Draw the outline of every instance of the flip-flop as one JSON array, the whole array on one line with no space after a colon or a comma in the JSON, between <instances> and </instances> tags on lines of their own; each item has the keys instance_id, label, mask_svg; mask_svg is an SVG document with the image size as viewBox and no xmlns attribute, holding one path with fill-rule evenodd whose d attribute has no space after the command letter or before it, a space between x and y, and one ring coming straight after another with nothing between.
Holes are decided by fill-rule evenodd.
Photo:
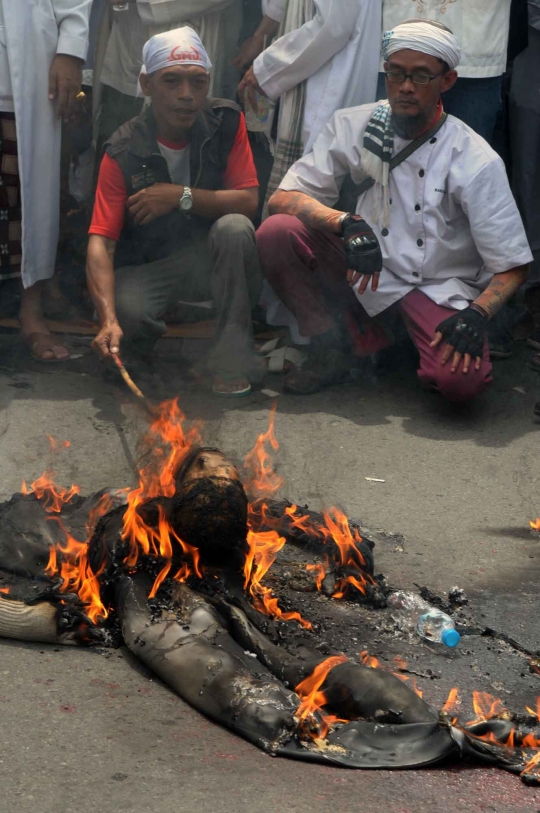
<instances>
[{"instance_id":1,"label":"flip-flop","mask_svg":"<svg viewBox=\"0 0 540 813\"><path fill-rule=\"evenodd\" d=\"M229 398L238 398L245 397L251 394L252 390L251 384L248 381L248 386L243 389L232 392L224 392L216 389L215 384L212 387L212 392L216 397ZM219 375L224 381L231 381L238 380L239 376L235 374L226 373L222 371L216 371L215 375Z\"/></svg>"},{"instance_id":2,"label":"flip-flop","mask_svg":"<svg viewBox=\"0 0 540 813\"><path fill-rule=\"evenodd\" d=\"M53 334L48 334L39 332L35 332L21 338L28 349L33 359L42 363L62 363L70 360L70 354L65 358L58 358L54 356L51 358L43 358L43 353L49 351L54 352L52 347L62 347L67 350L69 349L63 343L55 338Z\"/></svg>"}]
</instances>

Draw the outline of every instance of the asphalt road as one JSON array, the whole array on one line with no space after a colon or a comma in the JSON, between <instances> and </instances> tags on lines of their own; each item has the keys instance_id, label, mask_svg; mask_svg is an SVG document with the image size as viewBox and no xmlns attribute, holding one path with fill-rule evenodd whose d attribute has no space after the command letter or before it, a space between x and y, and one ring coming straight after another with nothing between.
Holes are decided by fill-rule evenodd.
<instances>
[{"instance_id":1,"label":"asphalt road","mask_svg":"<svg viewBox=\"0 0 540 813\"><path fill-rule=\"evenodd\" d=\"M533 813L540 810L540 793L501 771L459 766L397 773L348 771L272 759L202 718L146 672L125 650L102 653L72 648L57 649L4 641L0 643L0 809L4 813L174 813L191 810L203 813L317 813L321 811L408 813L476 811ZM334 502L371 527L404 534L403 550L381 543L376 550L377 569L405 587L417 582L444 591L457 584L483 601L485 616L533 649L540 648L535 606L540 565L540 539L528 531L529 520L540 516L539 430L531 411L540 394L540 378L526 367L524 350L513 359L499 364L491 391L471 408L457 411L418 389L410 363L382 375L373 370L357 383L306 399L281 396L276 426L280 447L278 467L287 480L283 495L316 508ZM44 366L27 361L8 336L0 339L0 451L0 499L6 498L52 463L62 484L78 482L85 493L108 485L130 485L137 438L145 423L121 388L104 383L84 341L75 344L79 358L66 366ZM260 393L242 402L224 402L191 392L180 396L188 417L206 420L205 436L239 460L251 446L257 434L266 428L270 399ZM48 435L72 442L69 450L50 456ZM365 477L381 478L385 483L368 482Z\"/></svg>"}]
</instances>

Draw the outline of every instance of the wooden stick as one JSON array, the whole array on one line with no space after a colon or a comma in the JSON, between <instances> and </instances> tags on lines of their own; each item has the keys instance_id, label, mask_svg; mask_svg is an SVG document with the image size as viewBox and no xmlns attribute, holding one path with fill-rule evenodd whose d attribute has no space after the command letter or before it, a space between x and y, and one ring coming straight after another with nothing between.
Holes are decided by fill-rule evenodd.
<instances>
[{"instance_id":1,"label":"wooden stick","mask_svg":"<svg viewBox=\"0 0 540 813\"><path fill-rule=\"evenodd\" d=\"M121 375L131 392L139 399L144 402L144 404L149 411L151 411L150 406L145 396L132 379L122 362L118 354L111 354L114 361L119 370Z\"/></svg>"}]
</instances>

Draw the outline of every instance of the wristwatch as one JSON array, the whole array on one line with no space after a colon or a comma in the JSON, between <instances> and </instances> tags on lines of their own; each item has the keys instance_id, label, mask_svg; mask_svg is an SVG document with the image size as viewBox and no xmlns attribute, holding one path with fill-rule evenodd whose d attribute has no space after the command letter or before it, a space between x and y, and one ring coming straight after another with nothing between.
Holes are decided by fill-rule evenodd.
<instances>
[{"instance_id":1,"label":"wristwatch","mask_svg":"<svg viewBox=\"0 0 540 813\"><path fill-rule=\"evenodd\" d=\"M191 213L193 206L193 197L191 188L188 186L184 186L184 191L179 201L179 208L181 212L185 215L189 217Z\"/></svg>"}]
</instances>

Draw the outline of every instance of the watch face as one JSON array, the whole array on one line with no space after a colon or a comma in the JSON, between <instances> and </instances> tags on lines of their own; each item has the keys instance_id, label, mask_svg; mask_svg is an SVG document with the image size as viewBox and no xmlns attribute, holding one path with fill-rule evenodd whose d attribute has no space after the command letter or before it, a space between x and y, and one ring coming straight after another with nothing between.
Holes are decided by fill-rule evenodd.
<instances>
[{"instance_id":1,"label":"watch face","mask_svg":"<svg viewBox=\"0 0 540 813\"><path fill-rule=\"evenodd\" d=\"M191 194L184 194L180 201L179 207L181 211L187 213L191 211L193 206L193 200Z\"/></svg>"}]
</instances>

